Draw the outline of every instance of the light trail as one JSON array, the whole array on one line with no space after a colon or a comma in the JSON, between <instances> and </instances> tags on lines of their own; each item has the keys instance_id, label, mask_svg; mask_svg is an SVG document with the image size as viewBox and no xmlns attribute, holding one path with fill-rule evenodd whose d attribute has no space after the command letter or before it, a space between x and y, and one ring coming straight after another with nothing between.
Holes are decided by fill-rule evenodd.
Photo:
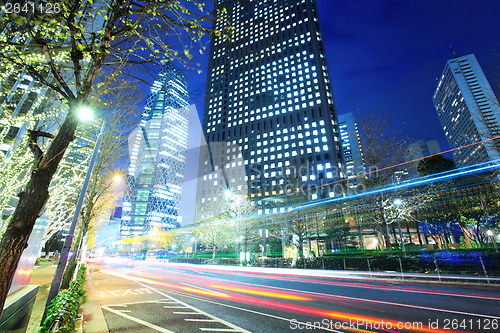
<instances>
[{"instance_id":1,"label":"light trail","mask_svg":"<svg viewBox=\"0 0 500 333\"><path fill-rule=\"evenodd\" d=\"M259 289L255 288L249 289L251 288L239 288L227 286L219 285L211 285L211 287L224 290L237 292L254 295L285 299L292 300L309 301L313 299L301 296L297 296L292 294L279 293L266 291L266 290L261 288ZM288 290L289 293L292 290Z\"/></svg>"},{"instance_id":2,"label":"light trail","mask_svg":"<svg viewBox=\"0 0 500 333\"><path fill-rule=\"evenodd\" d=\"M346 306L359 307L357 303L384 305L399 308L403 307L420 310L447 313L466 316L500 319L500 317L424 306L399 303L378 300L301 291L312 297L289 297L290 295L295 296L297 291L285 288L254 285L243 282L218 283L208 282L208 286L217 290L213 291L206 288L201 289L196 284L192 287L181 286L174 284L120 273L110 270L102 270L103 273L112 275L140 283L150 284L176 292L196 294L242 304L303 315L307 314L319 318L327 318L338 321L362 323L362 327L369 328L386 322L388 329L379 329L388 332L401 332L391 330L402 322L393 319L370 315L363 315L342 311L328 310L306 305L296 304L296 302L319 301L328 300L330 304L341 305L337 302L332 302L334 298L349 301ZM411 331L420 332L460 332L460 331L432 329L424 326L416 329L412 327ZM222 279L208 277L204 278L202 283L197 275L190 278L183 278L184 282L193 280L204 285L209 281ZM164 279L170 275L165 273L162 275L153 273L154 277ZM295 302L291 303L261 297L277 298ZM376 308L362 307L367 311L382 311ZM243 287L237 287L233 285L243 285ZM357 332L365 332L357 328ZM224 291L224 293L217 291L218 290ZM273 293L268 290L275 290Z\"/></svg>"},{"instance_id":3,"label":"light trail","mask_svg":"<svg viewBox=\"0 0 500 333\"><path fill-rule=\"evenodd\" d=\"M441 155L471 146L481 144L493 140L499 139L499 136L492 138L483 140L473 143L465 145L438 153L433 154L411 160L397 164L372 171L357 175L353 178L365 177L374 173L390 169L409 164L410 163L415 162L429 158L434 156ZM341 179L325 184L309 188L306 190L308 191L312 189L320 188L326 186L334 184L345 181L347 179ZM274 196L275 197L282 197L306 191L305 189L300 191ZM483 163L480 163L475 166L481 165ZM449 172L448 170L444 172ZM490 162L485 162L488 163Z\"/></svg>"},{"instance_id":4,"label":"light trail","mask_svg":"<svg viewBox=\"0 0 500 333\"><path fill-rule=\"evenodd\" d=\"M319 280L312 277L291 277L289 273L281 273L271 272L267 273L259 272L246 272L234 270L228 271L222 269L192 266L188 267L180 266L180 269L184 269L201 272L208 271L220 274L224 274L236 276L241 276L253 278L276 280L282 280L285 278L290 281L294 281L308 283L315 283L325 285L336 285L344 287L350 287L376 290L400 292L417 293L419 294L424 293L432 295L459 297L500 300L500 297L496 297L478 293L456 293L430 290L414 287L401 287L381 285L373 285L360 282L340 281L331 281L325 279L347 278L344 276L340 277L330 276L325 276L324 280ZM170 268L176 264L168 264L158 267L148 267L148 272L144 275L152 276L151 269L158 271L161 275L154 275L158 278L163 278L167 273L174 276L191 277L196 283L200 280L205 280L210 284L212 280L228 282L224 279L215 277L198 276L180 271L174 273L170 270L167 272L159 267ZM261 286L251 283L238 281L233 283L236 283L251 286ZM267 286L265 287L281 289L281 287Z\"/></svg>"}]
</instances>

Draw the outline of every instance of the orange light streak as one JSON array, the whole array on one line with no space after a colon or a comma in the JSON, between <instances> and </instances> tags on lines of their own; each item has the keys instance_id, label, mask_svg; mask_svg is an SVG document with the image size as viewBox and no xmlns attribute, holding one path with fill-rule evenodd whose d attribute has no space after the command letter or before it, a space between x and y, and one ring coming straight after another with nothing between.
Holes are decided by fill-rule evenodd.
<instances>
[{"instance_id":1,"label":"orange light streak","mask_svg":"<svg viewBox=\"0 0 500 333\"><path fill-rule=\"evenodd\" d=\"M254 295L285 299L292 300L308 301L313 300L310 298L289 294L280 293L265 291L263 288L262 290L252 289L239 288L227 286L217 285L211 285L211 287L219 289L237 292Z\"/></svg>"}]
</instances>

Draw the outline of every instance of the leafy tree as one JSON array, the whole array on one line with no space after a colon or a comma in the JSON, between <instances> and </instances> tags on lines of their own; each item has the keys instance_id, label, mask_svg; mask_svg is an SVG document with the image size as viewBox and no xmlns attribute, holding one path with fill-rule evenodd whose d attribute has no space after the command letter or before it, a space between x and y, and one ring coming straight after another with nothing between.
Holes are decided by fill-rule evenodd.
<instances>
[{"instance_id":1,"label":"leafy tree","mask_svg":"<svg viewBox=\"0 0 500 333\"><path fill-rule=\"evenodd\" d=\"M79 122L77 115L80 108L89 104L89 98L93 89L106 85L105 79L96 86L96 80L104 65L113 70L111 78L124 74L133 75L134 66L146 66L152 63L192 56L187 45L180 51L172 49L169 38L183 36L181 42L199 41L206 30L202 25L204 10L203 5L193 0L188 2L187 8L180 0L144 1L118 0L108 3L104 1L93 4L92 0L62 0L57 3L60 10L49 13L35 11L26 16L22 13L5 14L0 19L0 68L8 68L16 74L26 73L47 89L55 93L61 101L61 108L67 110L66 116L54 134L32 135L30 147L35 158L32 169L27 172L29 179L23 190L19 194L19 200L0 243L0 265L2 269L0 280L0 309L2 309L18 263L35 223L49 197L49 186L69 144L74 138ZM36 142L44 135L52 140L43 151Z\"/></svg>"},{"instance_id":2,"label":"leafy tree","mask_svg":"<svg viewBox=\"0 0 500 333\"><path fill-rule=\"evenodd\" d=\"M451 170L455 169L455 163L453 160L446 158L440 154L438 155L434 155L423 159L419 161L417 168L419 175L424 176Z\"/></svg>"}]
</instances>

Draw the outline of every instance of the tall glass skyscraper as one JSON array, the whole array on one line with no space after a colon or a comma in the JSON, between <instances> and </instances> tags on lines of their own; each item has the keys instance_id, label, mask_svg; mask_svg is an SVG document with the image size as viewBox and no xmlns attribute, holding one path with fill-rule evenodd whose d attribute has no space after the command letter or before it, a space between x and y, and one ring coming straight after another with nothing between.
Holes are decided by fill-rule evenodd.
<instances>
[{"instance_id":1,"label":"tall glass skyscraper","mask_svg":"<svg viewBox=\"0 0 500 333\"><path fill-rule=\"evenodd\" d=\"M453 155L458 166L465 166L495 160L500 158L500 107L499 103L474 54L453 58L447 62L433 97L433 101L450 147L454 150ZM486 140L483 144L478 142Z\"/></svg>"},{"instance_id":2,"label":"tall glass skyscraper","mask_svg":"<svg viewBox=\"0 0 500 333\"><path fill-rule=\"evenodd\" d=\"M334 195L326 184L343 176L344 159L342 154L337 115L315 0L216 0L214 28L218 33L212 35L203 121L202 125L207 145L201 152L197 196L197 213L202 212L204 206L214 201L226 190L239 193L259 202L261 213L277 211L277 198L296 191L293 178L300 179L300 190L307 191L309 200Z\"/></svg>"},{"instance_id":3,"label":"tall glass skyscraper","mask_svg":"<svg viewBox=\"0 0 500 333\"><path fill-rule=\"evenodd\" d=\"M362 175L366 172L364 164L364 161L359 134L358 127L352 112L339 115L339 127L346 167L347 175L349 182L348 184L350 188L356 188L359 182L358 180L358 176Z\"/></svg>"},{"instance_id":4,"label":"tall glass skyscraper","mask_svg":"<svg viewBox=\"0 0 500 333\"><path fill-rule=\"evenodd\" d=\"M131 236L144 235L153 228L170 229L178 226L178 212L181 196L187 142L189 114L188 102L189 98L186 74L168 62L162 69L154 83L148 96L146 102L139 126L129 137L130 162L124 199L121 229L121 237L126 238Z\"/></svg>"}]
</instances>

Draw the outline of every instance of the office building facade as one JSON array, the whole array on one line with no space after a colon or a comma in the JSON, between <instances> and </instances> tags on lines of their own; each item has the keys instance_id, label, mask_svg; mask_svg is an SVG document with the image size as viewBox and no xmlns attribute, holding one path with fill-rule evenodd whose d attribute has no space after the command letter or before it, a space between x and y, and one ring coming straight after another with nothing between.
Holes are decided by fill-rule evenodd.
<instances>
[{"instance_id":1,"label":"office building facade","mask_svg":"<svg viewBox=\"0 0 500 333\"><path fill-rule=\"evenodd\" d=\"M471 54L469 55L455 58L448 61L441 76L433 97L433 101L450 147L454 149L453 154L457 166L467 166L499 159L500 155L500 140L495 138L500 136L500 106L475 56Z\"/></svg>"},{"instance_id":2,"label":"office building facade","mask_svg":"<svg viewBox=\"0 0 500 333\"><path fill-rule=\"evenodd\" d=\"M361 177L366 172L365 169L359 134L358 127L352 112L349 113L338 115L339 123L339 127L346 168L346 174L349 181L349 188L355 188L359 183L358 177Z\"/></svg>"},{"instance_id":3,"label":"office building facade","mask_svg":"<svg viewBox=\"0 0 500 333\"><path fill-rule=\"evenodd\" d=\"M205 135L206 147L200 154L199 179L197 198L197 212L202 211L203 207L218 198L223 191L230 190L259 203L259 213L277 212L277 200L272 199L300 189L307 191L309 201L334 195L326 184L343 176L344 160L342 154L337 114L315 0L215 0L214 30L223 32L212 36L202 129ZM299 178L298 187L292 185L294 178Z\"/></svg>"},{"instance_id":4,"label":"office building facade","mask_svg":"<svg viewBox=\"0 0 500 333\"><path fill-rule=\"evenodd\" d=\"M178 211L181 199L188 131L189 113L188 102L189 98L186 74L168 62L162 69L154 83L148 96L138 128L132 132L129 138L130 162L127 179L123 205L121 228L121 237L142 236L156 228L160 230L171 229L178 227Z\"/></svg>"},{"instance_id":5,"label":"office building facade","mask_svg":"<svg viewBox=\"0 0 500 333\"><path fill-rule=\"evenodd\" d=\"M417 159L428 156L441 153L440 146L438 140L419 140L414 142L409 145L410 154L413 159Z\"/></svg>"}]
</instances>

